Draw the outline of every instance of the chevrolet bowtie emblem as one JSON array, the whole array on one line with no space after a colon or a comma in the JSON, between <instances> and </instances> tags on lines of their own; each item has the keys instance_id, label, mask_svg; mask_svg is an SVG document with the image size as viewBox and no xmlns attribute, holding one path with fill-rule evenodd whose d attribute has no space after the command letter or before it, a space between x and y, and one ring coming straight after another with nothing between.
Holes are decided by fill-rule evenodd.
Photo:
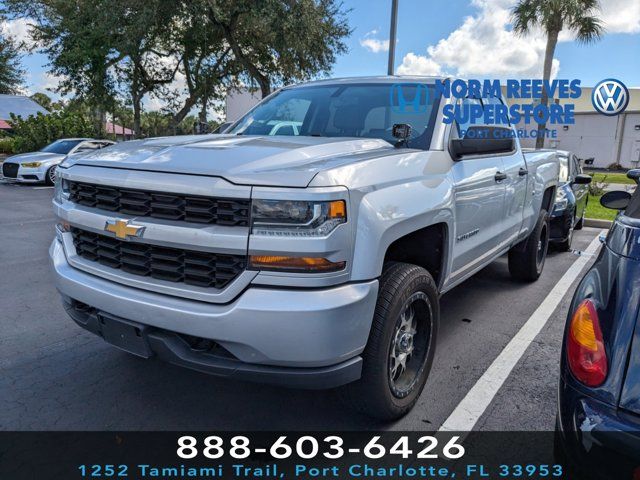
<instances>
[{"instance_id":1,"label":"chevrolet bowtie emblem","mask_svg":"<svg viewBox=\"0 0 640 480\"><path fill-rule=\"evenodd\" d=\"M114 233L116 237L122 239L126 239L129 237L141 237L144 231L145 227L133 225L130 225L128 220L123 220L118 219L114 220L107 220L104 229L109 232Z\"/></svg>"}]
</instances>

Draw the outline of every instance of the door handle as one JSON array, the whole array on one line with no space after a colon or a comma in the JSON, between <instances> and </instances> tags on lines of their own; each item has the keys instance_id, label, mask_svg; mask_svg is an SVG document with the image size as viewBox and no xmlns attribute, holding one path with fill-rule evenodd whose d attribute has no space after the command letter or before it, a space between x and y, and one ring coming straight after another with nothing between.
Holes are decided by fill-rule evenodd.
<instances>
[{"instance_id":1,"label":"door handle","mask_svg":"<svg viewBox=\"0 0 640 480\"><path fill-rule=\"evenodd\" d=\"M525 176L529 174L528 170L524 168L520 168L518 174L520 176Z\"/></svg>"},{"instance_id":2,"label":"door handle","mask_svg":"<svg viewBox=\"0 0 640 480\"><path fill-rule=\"evenodd\" d=\"M509 176L505 173L501 172L498 171L495 175L494 178L496 182L500 182L507 179L508 177Z\"/></svg>"}]
</instances>

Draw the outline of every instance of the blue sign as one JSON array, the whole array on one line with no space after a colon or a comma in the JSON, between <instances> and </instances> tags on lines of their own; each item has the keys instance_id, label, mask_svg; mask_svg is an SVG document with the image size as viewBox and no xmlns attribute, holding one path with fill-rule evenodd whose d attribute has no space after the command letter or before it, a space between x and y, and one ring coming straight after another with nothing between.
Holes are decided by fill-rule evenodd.
<instances>
[{"instance_id":1,"label":"blue sign","mask_svg":"<svg viewBox=\"0 0 640 480\"><path fill-rule=\"evenodd\" d=\"M391 85L390 94L390 102L391 108L394 113L409 114L418 114L426 112L428 107L429 93L429 89L425 84L415 83L399 83Z\"/></svg>"},{"instance_id":2,"label":"blue sign","mask_svg":"<svg viewBox=\"0 0 640 480\"><path fill-rule=\"evenodd\" d=\"M594 88L592 92L592 103L596 111L608 116L613 116L622 113L626 108L629 102L629 92L627 88L621 81L609 78L599 82Z\"/></svg>"}]
</instances>

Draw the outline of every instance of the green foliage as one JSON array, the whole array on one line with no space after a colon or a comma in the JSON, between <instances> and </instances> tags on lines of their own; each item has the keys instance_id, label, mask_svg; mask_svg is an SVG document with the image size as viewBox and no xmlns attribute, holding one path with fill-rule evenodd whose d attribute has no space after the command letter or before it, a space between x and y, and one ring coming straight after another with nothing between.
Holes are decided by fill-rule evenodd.
<instances>
[{"instance_id":1,"label":"green foliage","mask_svg":"<svg viewBox=\"0 0 640 480\"><path fill-rule=\"evenodd\" d=\"M37 92L30 96L31 99L50 112L59 111L64 109L65 105L60 101L53 101L50 96L46 94L41 92Z\"/></svg>"},{"instance_id":2,"label":"green foliage","mask_svg":"<svg viewBox=\"0 0 640 480\"><path fill-rule=\"evenodd\" d=\"M615 210L608 209L602 206L600 202L601 195L590 195L585 216L586 218L608 220L614 220L617 214Z\"/></svg>"},{"instance_id":3,"label":"green foliage","mask_svg":"<svg viewBox=\"0 0 640 480\"><path fill-rule=\"evenodd\" d=\"M14 148L14 138L10 137L0 137L0 154L11 154L15 153Z\"/></svg>"},{"instance_id":4,"label":"green foliage","mask_svg":"<svg viewBox=\"0 0 640 480\"><path fill-rule=\"evenodd\" d=\"M37 151L53 141L63 138L80 137L95 137L98 133L91 122L87 117L77 113L65 111L44 115L40 113L35 116L30 116L26 119L12 115L10 123L14 132L14 147L15 153Z\"/></svg>"},{"instance_id":5,"label":"green foliage","mask_svg":"<svg viewBox=\"0 0 640 480\"><path fill-rule=\"evenodd\" d=\"M600 9L598 0L519 0L512 10L512 20L514 31L520 34L525 34L540 25L548 34L557 33L564 29L568 30L575 35L575 39L581 43L591 43L600 39L604 32L603 24L597 15Z\"/></svg>"},{"instance_id":6,"label":"green foliage","mask_svg":"<svg viewBox=\"0 0 640 480\"><path fill-rule=\"evenodd\" d=\"M626 174L626 169L624 169L624 173L601 172L589 171L585 172L593 177L593 182L602 182L606 181L613 184L620 184L633 185L636 183L635 180L628 178Z\"/></svg>"},{"instance_id":7,"label":"green foliage","mask_svg":"<svg viewBox=\"0 0 640 480\"><path fill-rule=\"evenodd\" d=\"M25 73L21 66L19 49L17 44L11 39L0 34L0 94L14 94L18 93L23 83Z\"/></svg>"},{"instance_id":8,"label":"green foliage","mask_svg":"<svg viewBox=\"0 0 640 480\"><path fill-rule=\"evenodd\" d=\"M141 0L0 0L5 12L16 18L27 18L32 26L30 34L37 50L49 58L50 73L60 77L57 92L72 95L85 106L95 129L101 131L107 116L113 116L115 121L135 130L137 135L192 132L192 123L185 118L197 108L201 119L206 121L206 111L220 101L229 87L244 85L258 86L265 97L274 87L328 74L337 56L347 50L344 40L351 32L341 0ZM143 118L144 99L150 96L163 99L171 114L169 126L165 124L165 116L155 117L148 127ZM37 102L51 103L43 94ZM178 73L185 82L174 82ZM124 115L131 111L131 120Z\"/></svg>"},{"instance_id":9,"label":"green foliage","mask_svg":"<svg viewBox=\"0 0 640 480\"><path fill-rule=\"evenodd\" d=\"M605 175L600 178L593 178L591 182L588 187L590 195L599 197L604 194L609 184L607 181L607 175Z\"/></svg>"}]
</instances>

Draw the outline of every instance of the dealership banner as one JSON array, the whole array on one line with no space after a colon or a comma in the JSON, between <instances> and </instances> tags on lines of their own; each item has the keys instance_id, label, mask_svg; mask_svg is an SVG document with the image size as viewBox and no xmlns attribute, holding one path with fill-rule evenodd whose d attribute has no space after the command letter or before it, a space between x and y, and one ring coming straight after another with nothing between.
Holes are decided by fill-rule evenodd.
<instances>
[{"instance_id":1,"label":"dealership banner","mask_svg":"<svg viewBox=\"0 0 640 480\"><path fill-rule=\"evenodd\" d=\"M392 479L403 478L434 479L438 478L487 479L509 478L556 479L578 478L563 465L561 453L554 449L554 434L549 432L382 432L365 432L0 432L0 478L13 480L32 479L61 479L70 480L90 478L165 479L245 479L254 478L277 479ZM583 432L583 444L589 444L593 455L601 457L602 467L618 478L632 478L636 471L633 463L607 462L607 451L599 447L606 436L607 443L616 440L613 433Z\"/></svg>"}]
</instances>

